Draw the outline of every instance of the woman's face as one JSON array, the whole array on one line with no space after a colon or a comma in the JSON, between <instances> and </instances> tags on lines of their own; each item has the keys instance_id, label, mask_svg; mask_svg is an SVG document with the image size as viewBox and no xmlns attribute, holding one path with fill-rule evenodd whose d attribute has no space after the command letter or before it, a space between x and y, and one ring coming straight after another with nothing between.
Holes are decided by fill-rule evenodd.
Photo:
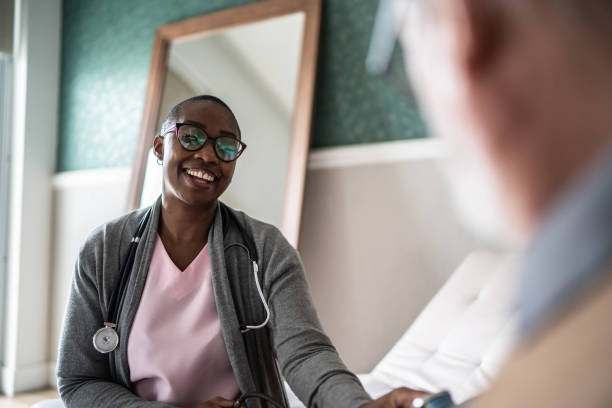
<instances>
[{"instance_id":1,"label":"woman's face","mask_svg":"<svg viewBox=\"0 0 612 408\"><path fill-rule=\"evenodd\" d=\"M164 200L177 200L192 206L205 206L215 203L218 197L224 192L231 182L235 167L235 162L224 162L218 159L214 150L213 142L209 138L203 147L196 151L189 151L183 148L177 138L175 132L168 132L163 138L157 137L154 146L157 157L163 161L163 194ZM214 137L229 133L238 136L238 126L232 114L221 105L213 101L198 101L186 105L177 119L178 123L193 123L203 128L209 136Z\"/></svg>"}]
</instances>

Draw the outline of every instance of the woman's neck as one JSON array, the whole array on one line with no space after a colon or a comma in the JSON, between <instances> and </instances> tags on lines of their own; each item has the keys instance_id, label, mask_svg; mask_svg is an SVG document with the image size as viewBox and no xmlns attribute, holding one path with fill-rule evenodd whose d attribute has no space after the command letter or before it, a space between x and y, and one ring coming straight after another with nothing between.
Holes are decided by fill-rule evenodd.
<instances>
[{"instance_id":1,"label":"woman's neck","mask_svg":"<svg viewBox=\"0 0 612 408\"><path fill-rule=\"evenodd\" d=\"M190 205L175 199L166 199L162 196L161 216L158 231L163 241L176 243L181 242L199 243L203 245L207 242L208 233L215 215L217 206L217 202L199 206Z\"/></svg>"}]
</instances>

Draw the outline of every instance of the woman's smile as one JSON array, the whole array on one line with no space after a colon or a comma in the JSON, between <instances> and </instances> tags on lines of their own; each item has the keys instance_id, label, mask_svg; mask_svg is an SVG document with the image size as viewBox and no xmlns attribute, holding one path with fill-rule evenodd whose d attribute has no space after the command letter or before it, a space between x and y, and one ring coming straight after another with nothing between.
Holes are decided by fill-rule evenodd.
<instances>
[{"instance_id":1,"label":"woman's smile","mask_svg":"<svg viewBox=\"0 0 612 408\"><path fill-rule=\"evenodd\" d=\"M212 182L217 181L215 180L219 178L211 171L206 169L198 168L185 168L184 170L188 175L207 182Z\"/></svg>"},{"instance_id":2,"label":"woman's smile","mask_svg":"<svg viewBox=\"0 0 612 408\"><path fill-rule=\"evenodd\" d=\"M158 137L156 146L157 152L164 165L164 183L163 192L164 200L168 203L173 200L187 203L192 206L199 206L205 204L211 208L221 194L226 190L232 179L235 167L235 161L224 161L219 159L216 144L218 138L228 134L239 135L239 128L235 118L230 110L222 105L213 101L204 100L193 102L184 106L172 121L185 126L181 128L185 132L190 131L189 126L194 127L193 134L189 133L179 134L179 128L175 125L174 130ZM194 150L190 150L183 144L192 140L198 134L202 136L201 145ZM199 129L200 133L195 131Z\"/></svg>"},{"instance_id":3,"label":"woman's smile","mask_svg":"<svg viewBox=\"0 0 612 408\"><path fill-rule=\"evenodd\" d=\"M201 189L202 188L209 188L213 186L219 178L211 171L206 169L200 168L186 168L182 170L186 179L191 186Z\"/></svg>"},{"instance_id":4,"label":"woman's smile","mask_svg":"<svg viewBox=\"0 0 612 408\"><path fill-rule=\"evenodd\" d=\"M209 172L205 170L197 169L185 169L186 173L190 175L206 181L208 182L212 182L215 180L215 176L213 175Z\"/></svg>"}]
</instances>

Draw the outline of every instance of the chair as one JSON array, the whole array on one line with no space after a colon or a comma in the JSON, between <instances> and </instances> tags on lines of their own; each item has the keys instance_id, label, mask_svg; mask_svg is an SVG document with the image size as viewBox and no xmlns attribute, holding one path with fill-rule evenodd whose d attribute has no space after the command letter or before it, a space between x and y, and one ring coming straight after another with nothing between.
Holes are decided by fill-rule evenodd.
<instances>
[{"instance_id":1,"label":"chair","mask_svg":"<svg viewBox=\"0 0 612 408\"><path fill-rule=\"evenodd\" d=\"M516 307L513 302L513 257L487 252L477 252L468 256L424 309L408 330L370 373L358 375L363 385L373 398L381 396L395 388L405 386L410 388L432 392L448 390L456 403L461 403L476 396L487 388L501 367L515 340ZM287 386L291 408L304 407Z\"/></svg>"}]
</instances>

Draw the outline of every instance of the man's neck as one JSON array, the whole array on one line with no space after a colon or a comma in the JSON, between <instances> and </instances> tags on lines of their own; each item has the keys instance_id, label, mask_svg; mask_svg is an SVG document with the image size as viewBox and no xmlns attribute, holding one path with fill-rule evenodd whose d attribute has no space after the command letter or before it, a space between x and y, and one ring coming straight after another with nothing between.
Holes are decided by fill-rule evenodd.
<instances>
[{"instance_id":1,"label":"man's neck","mask_svg":"<svg viewBox=\"0 0 612 408\"><path fill-rule=\"evenodd\" d=\"M515 167L506 174L512 175L507 178L511 190L508 196L517 198L510 205L516 213L522 235L529 239L539 227L541 223L561 195L575 182L583 176L612 141L612 125L608 136L603 132L582 135L578 133L567 138L551 138L551 144L547 146L543 145L533 147L528 151L524 153L524 160L520 161L516 160L509 165Z\"/></svg>"}]
</instances>

